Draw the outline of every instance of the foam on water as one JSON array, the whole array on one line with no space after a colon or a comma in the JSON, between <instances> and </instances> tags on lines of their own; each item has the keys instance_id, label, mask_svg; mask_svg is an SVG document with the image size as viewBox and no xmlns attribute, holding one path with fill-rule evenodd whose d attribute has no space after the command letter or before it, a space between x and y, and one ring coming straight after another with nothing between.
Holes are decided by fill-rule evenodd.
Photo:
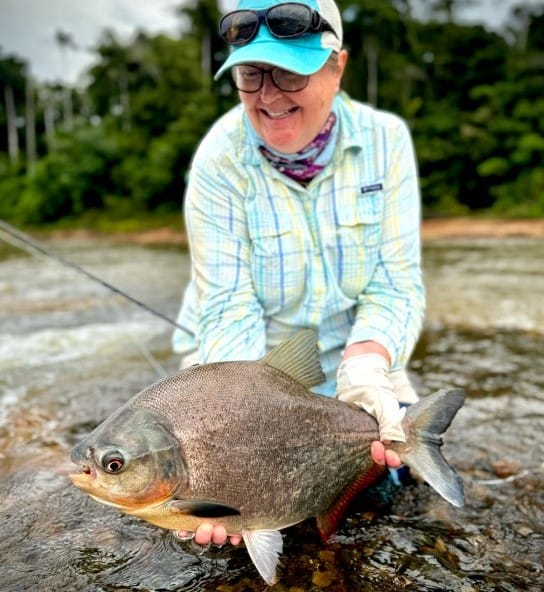
<instances>
[{"instance_id":1,"label":"foam on water","mask_svg":"<svg viewBox=\"0 0 544 592\"><path fill-rule=\"evenodd\" d=\"M153 323L138 321L86 325L79 327L55 329L47 329L29 334L5 334L0 336L0 372L5 372L22 367L32 367L73 361L86 356L101 355L117 352L137 343L144 343L160 333L162 328Z\"/></svg>"}]
</instances>

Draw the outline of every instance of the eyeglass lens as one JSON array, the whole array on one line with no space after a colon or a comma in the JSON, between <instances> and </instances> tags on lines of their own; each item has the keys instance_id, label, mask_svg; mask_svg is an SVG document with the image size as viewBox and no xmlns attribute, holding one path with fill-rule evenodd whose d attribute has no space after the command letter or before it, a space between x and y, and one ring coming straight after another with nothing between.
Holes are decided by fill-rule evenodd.
<instances>
[{"instance_id":1,"label":"eyeglass lens","mask_svg":"<svg viewBox=\"0 0 544 592\"><path fill-rule=\"evenodd\" d=\"M280 90L284 92L297 92L304 89L307 85L309 80L309 76L302 75L279 68L264 69L254 66L244 65L234 66L232 71L234 82L237 89L243 92L252 93L257 92L263 87L265 74L269 74L274 85Z\"/></svg>"},{"instance_id":2,"label":"eyeglass lens","mask_svg":"<svg viewBox=\"0 0 544 592\"><path fill-rule=\"evenodd\" d=\"M315 32L331 28L315 11L306 5L294 3L283 3L264 10L240 10L226 14L219 23L219 31L222 38L228 43L234 45L239 45L247 43L255 37L260 25L264 20L271 34L279 38L292 38L300 36L309 31Z\"/></svg>"}]
</instances>

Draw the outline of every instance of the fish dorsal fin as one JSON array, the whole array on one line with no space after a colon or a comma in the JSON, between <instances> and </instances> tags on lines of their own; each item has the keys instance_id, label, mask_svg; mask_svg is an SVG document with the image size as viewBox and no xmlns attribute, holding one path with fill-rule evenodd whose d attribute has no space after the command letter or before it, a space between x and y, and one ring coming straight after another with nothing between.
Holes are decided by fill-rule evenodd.
<instances>
[{"instance_id":1,"label":"fish dorsal fin","mask_svg":"<svg viewBox=\"0 0 544 592\"><path fill-rule=\"evenodd\" d=\"M358 493L366 489L375 482L384 471L383 467L373 463L371 468L363 473L351 483L349 484L327 512L315 518L322 540L326 542L337 529L339 524L351 503Z\"/></svg>"},{"instance_id":2,"label":"fish dorsal fin","mask_svg":"<svg viewBox=\"0 0 544 592\"><path fill-rule=\"evenodd\" d=\"M242 536L248 552L256 568L261 576L270 587L276 583L276 571L279 560L279 556L282 552L283 547L282 534L277 530L257 530L253 531L243 531Z\"/></svg>"},{"instance_id":3,"label":"fish dorsal fin","mask_svg":"<svg viewBox=\"0 0 544 592\"><path fill-rule=\"evenodd\" d=\"M306 329L296 333L295 335L278 345L260 361L285 373L308 388L320 384L325 381L325 376L322 369L318 355L317 340L316 333L312 330Z\"/></svg>"}]
</instances>

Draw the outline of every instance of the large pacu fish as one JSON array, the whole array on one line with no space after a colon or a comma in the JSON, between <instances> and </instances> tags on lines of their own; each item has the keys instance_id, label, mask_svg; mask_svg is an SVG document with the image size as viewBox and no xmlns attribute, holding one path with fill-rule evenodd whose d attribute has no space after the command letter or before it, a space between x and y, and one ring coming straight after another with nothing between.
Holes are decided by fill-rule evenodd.
<instances>
[{"instance_id":1,"label":"large pacu fish","mask_svg":"<svg viewBox=\"0 0 544 592\"><path fill-rule=\"evenodd\" d=\"M268 585L276 582L276 568L283 545L280 530L314 516L324 539L332 534L352 498L378 478L385 469L373 463L370 454L370 443L380 437L376 420L357 406L311 393L308 389L325 379L318 358L315 334L306 329L280 345L259 361L220 362L193 366L154 384L137 394L73 449L72 459L81 469L70 477L75 485L99 501L167 529L193 531L202 523L224 524L229 534L240 534L257 569ZM464 502L461 480L440 454L441 436L465 400L462 390L436 392L408 408L403 423L408 442L391 444L405 464L412 468L449 502L460 507Z\"/></svg>"}]
</instances>

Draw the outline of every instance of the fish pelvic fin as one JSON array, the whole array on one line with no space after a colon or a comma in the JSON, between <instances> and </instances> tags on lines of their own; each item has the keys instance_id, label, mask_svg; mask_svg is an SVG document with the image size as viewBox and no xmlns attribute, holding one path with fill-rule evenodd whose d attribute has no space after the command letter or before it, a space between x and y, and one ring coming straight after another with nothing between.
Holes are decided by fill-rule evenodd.
<instances>
[{"instance_id":1,"label":"fish pelvic fin","mask_svg":"<svg viewBox=\"0 0 544 592\"><path fill-rule=\"evenodd\" d=\"M456 414L463 404L465 399L464 391L457 389L452 390L441 390L423 398L416 403L408 407L403 423L408 439L408 452L401 452L402 446L399 450L399 455L402 461L417 472L426 482L446 500L456 507L462 507L464 503L464 496L462 480L452 467L447 463L440 450L443 443L441 436L447 429Z\"/></svg>"},{"instance_id":2,"label":"fish pelvic fin","mask_svg":"<svg viewBox=\"0 0 544 592\"><path fill-rule=\"evenodd\" d=\"M370 469L363 473L349 485L348 485L326 513L319 515L316 519L318 530L323 541L326 542L337 529L349 506L358 493L366 489L376 481L380 475L384 474L385 468L379 465L373 464Z\"/></svg>"},{"instance_id":3,"label":"fish pelvic fin","mask_svg":"<svg viewBox=\"0 0 544 592\"><path fill-rule=\"evenodd\" d=\"M308 388L323 383L326 378L322 369L318 354L317 337L316 332L310 329L306 329L300 331L271 350L260 362L273 367L287 374Z\"/></svg>"},{"instance_id":4,"label":"fish pelvic fin","mask_svg":"<svg viewBox=\"0 0 544 592\"><path fill-rule=\"evenodd\" d=\"M281 533L277 530L246 530L241 533L248 552L257 570L266 583L271 586L277 582L276 572L279 561L279 556L282 552L283 548L283 542Z\"/></svg>"}]
</instances>

